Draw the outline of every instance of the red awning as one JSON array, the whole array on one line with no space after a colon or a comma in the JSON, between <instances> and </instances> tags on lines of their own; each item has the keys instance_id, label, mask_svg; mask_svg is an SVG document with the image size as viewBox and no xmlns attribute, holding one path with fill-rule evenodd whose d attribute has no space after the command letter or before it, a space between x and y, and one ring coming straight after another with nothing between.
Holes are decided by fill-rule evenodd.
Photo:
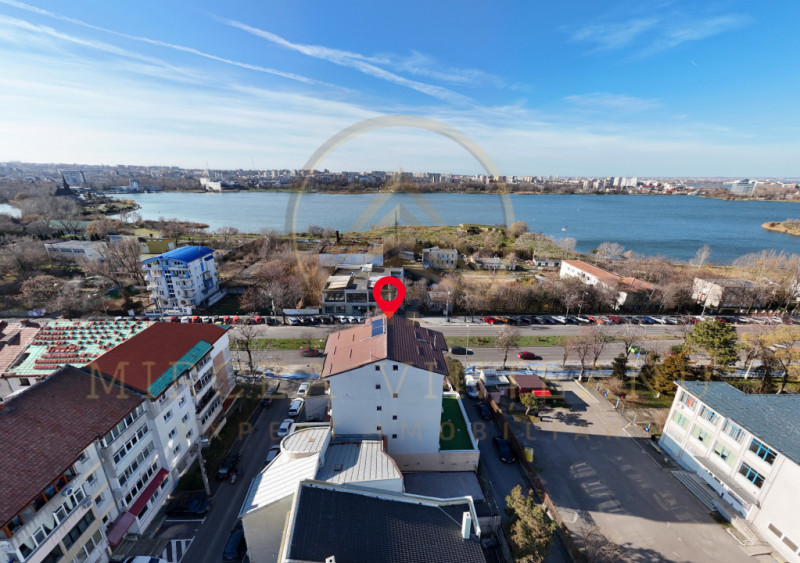
<instances>
[{"instance_id":1,"label":"red awning","mask_svg":"<svg viewBox=\"0 0 800 563\"><path fill-rule=\"evenodd\" d=\"M114 547L119 544L122 539L136 519L134 515L129 512L123 512L118 518L106 535L110 546Z\"/></svg>"},{"instance_id":2,"label":"red awning","mask_svg":"<svg viewBox=\"0 0 800 563\"><path fill-rule=\"evenodd\" d=\"M169 472L165 469L161 468L132 505L129 510L130 513L138 517L139 515L144 509L147 503L167 476Z\"/></svg>"},{"instance_id":3,"label":"red awning","mask_svg":"<svg viewBox=\"0 0 800 563\"><path fill-rule=\"evenodd\" d=\"M549 390L545 389L546 390L534 390L532 391L535 397L547 397L551 396L551 392Z\"/></svg>"}]
</instances>

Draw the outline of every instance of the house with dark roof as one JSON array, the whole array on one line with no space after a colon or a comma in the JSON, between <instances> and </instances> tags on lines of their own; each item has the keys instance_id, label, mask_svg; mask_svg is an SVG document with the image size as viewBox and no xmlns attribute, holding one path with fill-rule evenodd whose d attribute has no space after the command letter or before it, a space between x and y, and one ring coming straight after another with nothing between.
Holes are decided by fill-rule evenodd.
<instances>
[{"instance_id":1,"label":"house with dark roof","mask_svg":"<svg viewBox=\"0 0 800 563\"><path fill-rule=\"evenodd\" d=\"M685 478L694 482L689 489L699 490L698 498L704 499L729 518L746 537L757 538L757 533L789 561L800 562L800 424L800 394L747 394L724 382L678 381L678 389L659 443L680 464L690 472Z\"/></svg>"},{"instance_id":2,"label":"house with dark roof","mask_svg":"<svg viewBox=\"0 0 800 563\"><path fill-rule=\"evenodd\" d=\"M165 313L182 314L192 314L195 307L214 304L224 296L219 290L213 250L202 246L184 246L169 251L152 258L142 260L148 289L159 310Z\"/></svg>"},{"instance_id":3,"label":"house with dark roof","mask_svg":"<svg viewBox=\"0 0 800 563\"><path fill-rule=\"evenodd\" d=\"M107 526L127 512L134 522L158 501L157 491L164 495L170 482L158 476L164 471L157 452L153 449L150 429L144 421L145 402L140 395L106 382L72 366L66 366L30 388L0 403L0 431L4 452L0 459L0 530L0 553L6 561L106 561ZM120 502L124 497L116 492L119 487L132 494L129 505ZM117 449L130 443L135 438L127 455L117 459Z\"/></svg>"},{"instance_id":4,"label":"house with dark roof","mask_svg":"<svg viewBox=\"0 0 800 563\"><path fill-rule=\"evenodd\" d=\"M291 508L283 548L278 561L285 562L369 561L376 563L386 562L425 563L433 561L459 563L481 563L487 561L479 540L481 532L472 498L439 499L403 494L355 489L328 483L305 481L300 484Z\"/></svg>"},{"instance_id":5,"label":"house with dark roof","mask_svg":"<svg viewBox=\"0 0 800 563\"><path fill-rule=\"evenodd\" d=\"M471 433L463 407L458 396L443 394L443 382L448 373L443 354L447 349L445 339L440 332L420 327L398 315L388 318L380 315L366 319L366 323L331 334L326 342L324 363L321 375L330 384L332 428L335 436L367 436L386 440L388 452L403 470L434 470L469 471L477 468L478 454L477 443Z\"/></svg>"}]
</instances>

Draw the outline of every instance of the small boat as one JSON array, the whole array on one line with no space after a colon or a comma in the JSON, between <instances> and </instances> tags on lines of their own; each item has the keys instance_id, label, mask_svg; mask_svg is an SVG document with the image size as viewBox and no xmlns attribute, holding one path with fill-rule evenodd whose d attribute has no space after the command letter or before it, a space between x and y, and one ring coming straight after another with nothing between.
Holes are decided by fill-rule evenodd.
<instances>
[{"instance_id":1,"label":"small boat","mask_svg":"<svg viewBox=\"0 0 800 563\"><path fill-rule=\"evenodd\" d=\"M567 227L565 226L560 230L565 231L567 230Z\"/></svg>"}]
</instances>

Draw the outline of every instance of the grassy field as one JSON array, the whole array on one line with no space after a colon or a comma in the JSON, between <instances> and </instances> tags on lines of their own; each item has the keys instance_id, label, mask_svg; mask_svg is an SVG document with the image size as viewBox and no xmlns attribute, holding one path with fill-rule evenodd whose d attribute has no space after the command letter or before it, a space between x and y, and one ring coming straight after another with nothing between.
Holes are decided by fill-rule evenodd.
<instances>
[{"instance_id":1,"label":"grassy field","mask_svg":"<svg viewBox=\"0 0 800 563\"><path fill-rule=\"evenodd\" d=\"M251 350L298 350L304 347L309 347L321 349L324 348L326 339L322 338L302 339L303 338L291 339L272 339L256 338L251 341ZM234 337L231 343L231 350L242 350Z\"/></svg>"},{"instance_id":2,"label":"grassy field","mask_svg":"<svg viewBox=\"0 0 800 563\"><path fill-rule=\"evenodd\" d=\"M560 346L565 340L566 336L521 336L519 342L519 347L546 346ZM473 336L469 338L469 347L495 347L495 337L491 336ZM467 337L457 336L459 337L447 337L446 340L449 347L458 346L467 347Z\"/></svg>"}]
</instances>

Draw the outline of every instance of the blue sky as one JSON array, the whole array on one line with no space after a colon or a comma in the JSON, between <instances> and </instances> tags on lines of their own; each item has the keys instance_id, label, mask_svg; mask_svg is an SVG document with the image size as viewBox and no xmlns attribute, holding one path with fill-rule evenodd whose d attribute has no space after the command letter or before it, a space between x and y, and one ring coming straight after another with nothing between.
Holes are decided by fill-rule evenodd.
<instances>
[{"instance_id":1,"label":"blue sky","mask_svg":"<svg viewBox=\"0 0 800 563\"><path fill-rule=\"evenodd\" d=\"M800 62L796 28L800 7L794 2L628 2L623 0L574 2L387 2L140 1L134 4L108 1L30 2L0 0L0 161L69 162L96 164L149 164L220 168L299 168L322 143L342 129L367 118L399 113L436 119L463 132L487 151L501 173L521 175L798 177L800 114L797 102ZM368 132L338 147L320 166L334 170L394 170L481 173L482 167L454 142L434 133L405 127Z\"/></svg>"}]
</instances>

